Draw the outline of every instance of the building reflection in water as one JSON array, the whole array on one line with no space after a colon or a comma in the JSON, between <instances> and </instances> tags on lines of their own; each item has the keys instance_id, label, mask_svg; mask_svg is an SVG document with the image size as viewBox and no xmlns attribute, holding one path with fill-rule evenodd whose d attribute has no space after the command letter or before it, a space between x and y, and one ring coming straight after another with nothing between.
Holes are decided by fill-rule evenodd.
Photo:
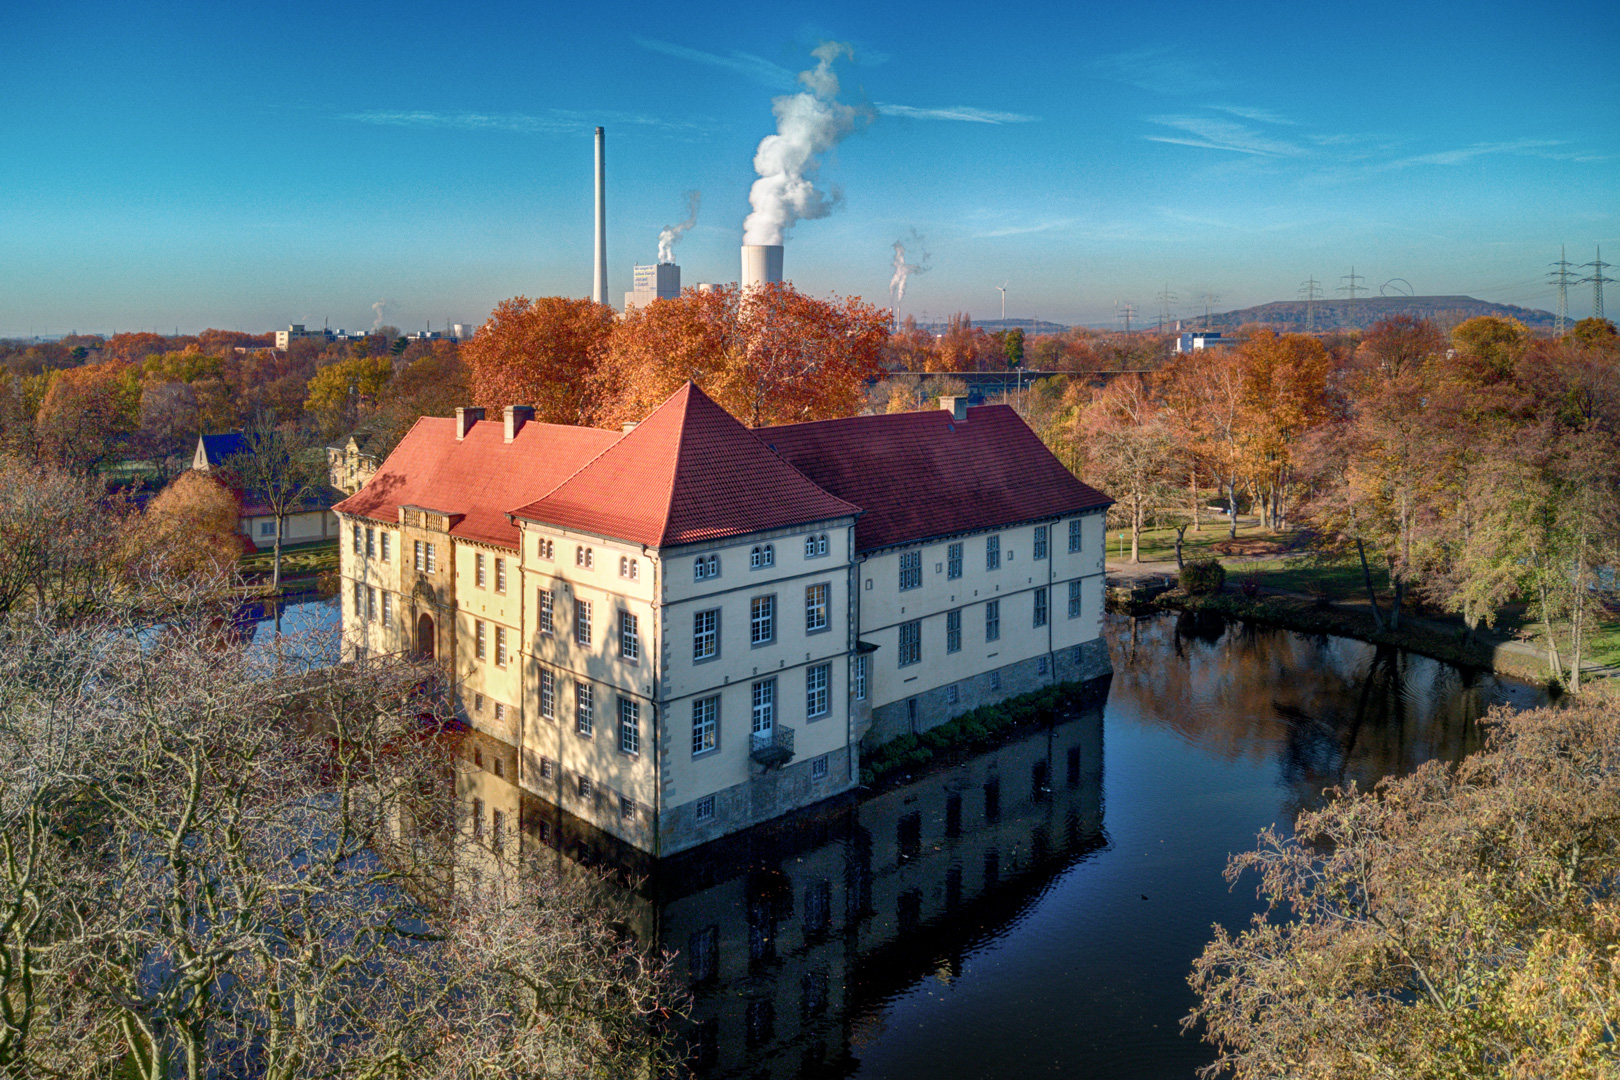
<instances>
[{"instance_id":1,"label":"building reflection in water","mask_svg":"<svg viewBox=\"0 0 1620 1080\"><path fill-rule=\"evenodd\" d=\"M696 1072L709 1077L803 1077L845 1075L853 1070L862 1026L871 1026L888 997L925 977L953 980L974 948L1001 935L1057 874L1107 845L1102 820L1103 707L1109 683L1104 677L1069 711L991 751L969 756L874 795L839 799L653 864L642 854L515 786L516 749L478 733L468 735L456 786L470 826L492 852L569 874L610 867L625 884L614 898L632 932L677 954L693 995L691 1039Z\"/></svg>"}]
</instances>

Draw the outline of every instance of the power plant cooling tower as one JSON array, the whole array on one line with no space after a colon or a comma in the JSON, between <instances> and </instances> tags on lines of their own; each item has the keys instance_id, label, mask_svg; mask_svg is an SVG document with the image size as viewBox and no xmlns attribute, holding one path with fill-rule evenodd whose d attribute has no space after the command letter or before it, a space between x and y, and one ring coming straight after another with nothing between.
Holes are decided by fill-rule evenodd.
<instances>
[{"instance_id":1,"label":"power plant cooling tower","mask_svg":"<svg viewBox=\"0 0 1620 1080\"><path fill-rule=\"evenodd\" d=\"M783 245L772 245L744 245L741 249L741 287L745 289L754 286L783 282Z\"/></svg>"}]
</instances>

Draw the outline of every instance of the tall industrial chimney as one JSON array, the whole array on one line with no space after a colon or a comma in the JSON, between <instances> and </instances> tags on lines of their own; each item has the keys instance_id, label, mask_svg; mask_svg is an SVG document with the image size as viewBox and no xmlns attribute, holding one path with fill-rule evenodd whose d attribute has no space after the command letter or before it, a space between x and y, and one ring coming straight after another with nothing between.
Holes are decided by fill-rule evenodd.
<instances>
[{"instance_id":1,"label":"tall industrial chimney","mask_svg":"<svg viewBox=\"0 0 1620 1080\"><path fill-rule=\"evenodd\" d=\"M754 286L783 282L783 245L771 245L744 245L741 249L741 287L745 289Z\"/></svg>"},{"instance_id":2,"label":"tall industrial chimney","mask_svg":"<svg viewBox=\"0 0 1620 1080\"><path fill-rule=\"evenodd\" d=\"M609 304L607 278L608 270L606 243L605 172L605 128L596 126L595 133L595 255L592 298L595 302L603 305Z\"/></svg>"}]
</instances>

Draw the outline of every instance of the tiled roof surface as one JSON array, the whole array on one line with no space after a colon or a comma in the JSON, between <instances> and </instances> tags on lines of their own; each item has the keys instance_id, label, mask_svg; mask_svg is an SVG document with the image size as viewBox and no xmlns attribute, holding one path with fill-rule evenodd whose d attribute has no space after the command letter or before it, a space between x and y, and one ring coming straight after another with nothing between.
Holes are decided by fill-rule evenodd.
<instances>
[{"instance_id":1,"label":"tiled roof surface","mask_svg":"<svg viewBox=\"0 0 1620 1080\"><path fill-rule=\"evenodd\" d=\"M223 462L225 458L245 450L251 450L242 432L228 432L216 434L206 434L200 436L206 459L210 466L216 466Z\"/></svg>"},{"instance_id":2,"label":"tiled roof surface","mask_svg":"<svg viewBox=\"0 0 1620 1080\"><path fill-rule=\"evenodd\" d=\"M451 531L455 536L516 548L520 542L519 531L506 518L506 512L551 490L620 437L619 432L529 422L520 429L512 444L505 443L503 419L476 422L462 442L455 439L455 419L426 417L419 419L362 490L335 506L342 512L396 523L398 506L411 505L466 515Z\"/></svg>"},{"instance_id":3,"label":"tiled roof surface","mask_svg":"<svg viewBox=\"0 0 1620 1080\"><path fill-rule=\"evenodd\" d=\"M864 508L856 526L856 546L863 551L915 540L1045 518L1110 505L1111 499L1075 478L1009 406L984 406L969 409L965 421L957 421L945 410L866 416L758 429L757 436L823 489Z\"/></svg>"},{"instance_id":4,"label":"tiled roof surface","mask_svg":"<svg viewBox=\"0 0 1620 1080\"><path fill-rule=\"evenodd\" d=\"M758 437L690 382L634 428L547 495L514 511L517 516L657 547L692 543L857 514L859 508L822 490L762 444Z\"/></svg>"}]
</instances>

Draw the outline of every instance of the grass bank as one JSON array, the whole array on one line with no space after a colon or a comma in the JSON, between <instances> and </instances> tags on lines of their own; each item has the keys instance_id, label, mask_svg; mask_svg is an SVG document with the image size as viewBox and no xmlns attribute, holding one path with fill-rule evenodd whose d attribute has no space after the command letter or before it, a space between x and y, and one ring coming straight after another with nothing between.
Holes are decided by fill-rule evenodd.
<instances>
[{"instance_id":1,"label":"grass bank","mask_svg":"<svg viewBox=\"0 0 1620 1080\"><path fill-rule=\"evenodd\" d=\"M323 576L335 575L341 563L338 540L325 540L312 543L283 547L281 563L281 586L283 591L301 591L314 588ZM274 556L271 547L244 555L239 561L239 570L250 584L267 586L273 573Z\"/></svg>"}]
</instances>

